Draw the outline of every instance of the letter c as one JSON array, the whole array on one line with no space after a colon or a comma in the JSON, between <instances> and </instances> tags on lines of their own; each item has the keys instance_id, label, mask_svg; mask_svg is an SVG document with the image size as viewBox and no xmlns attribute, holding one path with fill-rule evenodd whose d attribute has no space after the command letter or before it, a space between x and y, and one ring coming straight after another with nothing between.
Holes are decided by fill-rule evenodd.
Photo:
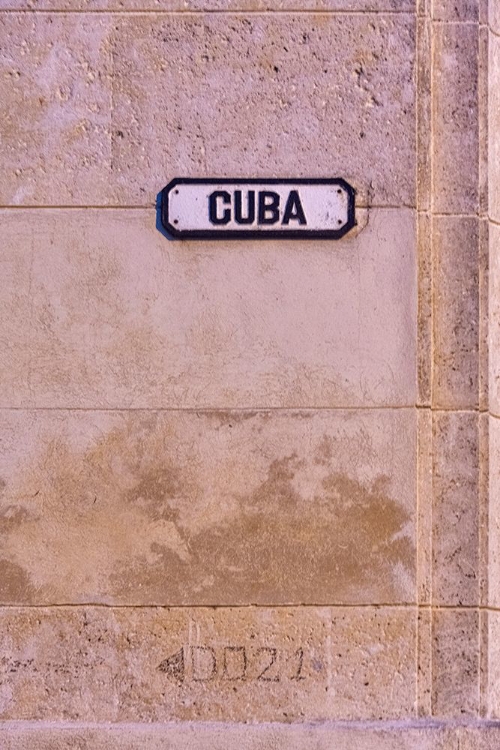
<instances>
[{"instance_id":1,"label":"letter c","mask_svg":"<svg viewBox=\"0 0 500 750\"><path fill-rule=\"evenodd\" d=\"M231 212L229 208L225 209L222 214L222 216L219 216L217 210L217 199L222 199L222 205L231 205L231 195L226 191L214 191L209 197L209 218L211 223L215 225L225 225L229 223L231 219Z\"/></svg>"}]
</instances>

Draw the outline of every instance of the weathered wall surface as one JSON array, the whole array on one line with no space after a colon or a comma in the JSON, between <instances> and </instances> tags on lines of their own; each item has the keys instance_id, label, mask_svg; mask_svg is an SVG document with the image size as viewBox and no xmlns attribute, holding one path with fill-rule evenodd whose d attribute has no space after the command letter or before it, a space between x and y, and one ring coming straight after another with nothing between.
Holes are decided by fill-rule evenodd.
<instances>
[{"instance_id":1,"label":"weathered wall surface","mask_svg":"<svg viewBox=\"0 0 500 750\"><path fill-rule=\"evenodd\" d=\"M489 511L490 516L489 564L490 568L489 595L489 630L490 652L489 675L489 713L496 718L500 717L499 690L499 673L500 665L498 652L499 561L498 545L499 541L499 481L500 477L499 384L500 367L499 356L499 320L498 316L499 300L500 196L499 146L500 142L500 101L499 94L500 68L500 7L495 3L491 3L489 15L489 104L488 108L489 122L489 245L490 266L489 345L490 350L489 389L490 494Z\"/></svg>"},{"instance_id":2,"label":"weathered wall surface","mask_svg":"<svg viewBox=\"0 0 500 750\"><path fill-rule=\"evenodd\" d=\"M0 743L7 748L311 747L469 749L497 747L498 687L498 470L497 255L500 191L496 168L500 10L487 2L406 0L192 0L0 0L1 253L0 524ZM168 241L156 228L155 195L173 177L344 177L357 189L357 228L340 241Z\"/></svg>"}]
</instances>

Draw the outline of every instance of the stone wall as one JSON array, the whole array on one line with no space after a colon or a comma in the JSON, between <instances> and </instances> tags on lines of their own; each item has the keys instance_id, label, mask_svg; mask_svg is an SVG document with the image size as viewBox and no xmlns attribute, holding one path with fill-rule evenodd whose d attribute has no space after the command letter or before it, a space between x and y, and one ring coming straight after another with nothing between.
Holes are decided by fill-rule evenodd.
<instances>
[{"instance_id":1,"label":"stone wall","mask_svg":"<svg viewBox=\"0 0 500 750\"><path fill-rule=\"evenodd\" d=\"M489 121L489 231L490 269L489 342L490 354L489 383L489 424L490 446L489 527L490 531L489 546L489 580L488 613L490 654L489 669L489 714L497 719L500 715L498 675L500 666L497 641L499 589L498 518L498 487L500 466L499 443L499 425L498 388L499 378L498 331L499 269L498 265L500 210L499 194L500 182L499 164L500 124L499 74L500 70L500 5L491 2L489 12L489 101L488 105Z\"/></svg>"},{"instance_id":2,"label":"stone wall","mask_svg":"<svg viewBox=\"0 0 500 750\"><path fill-rule=\"evenodd\" d=\"M470 750L499 746L498 565L500 446L498 391L498 226L500 218L499 138L500 3L481 0L73 0L0 0L1 263L0 554L0 746L11 749L308 748ZM174 177L343 177L357 189L357 227L340 241L170 241L157 229L156 194Z\"/></svg>"}]
</instances>

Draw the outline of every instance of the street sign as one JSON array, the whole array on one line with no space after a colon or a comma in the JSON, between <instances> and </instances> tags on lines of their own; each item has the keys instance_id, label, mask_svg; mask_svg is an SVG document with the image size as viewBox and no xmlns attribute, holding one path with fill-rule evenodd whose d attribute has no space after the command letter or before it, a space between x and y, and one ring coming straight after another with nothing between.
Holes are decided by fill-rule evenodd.
<instances>
[{"instance_id":1,"label":"street sign","mask_svg":"<svg viewBox=\"0 0 500 750\"><path fill-rule=\"evenodd\" d=\"M161 196L161 217L163 228L176 239L261 239L298 238L339 239L355 226L355 191L344 179L206 179L176 178L163 189Z\"/></svg>"}]
</instances>

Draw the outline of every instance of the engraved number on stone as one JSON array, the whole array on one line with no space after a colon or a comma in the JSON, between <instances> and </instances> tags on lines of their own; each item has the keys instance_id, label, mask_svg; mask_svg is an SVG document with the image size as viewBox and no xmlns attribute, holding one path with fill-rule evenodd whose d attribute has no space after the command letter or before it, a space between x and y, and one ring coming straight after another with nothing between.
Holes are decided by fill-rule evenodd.
<instances>
[{"instance_id":1,"label":"engraved number on stone","mask_svg":"<svg viewBox=\"0 0 500 750\"><path fill-rule=\"evenodd\" d=\"M298 664L296 673L290 678L293 680L297 680L297 681L306 679L302 673L304 660L304 652L302 648L299 648L294 655L298 660Z\"/></svg>"},{"instance_id":2,"label":"engraved number on stone","mask_svg":"<svg viewBox=\"0 0 500 750\"><path fill-rule=\"evenodd\" d=\"M264 646L254 649L239 645L226 645L217 650L210 646L201 645L191 646L187 645L159 663L158 669L179 686L191 682L210 682L216 679L230 682L254 680L271 683L280 682L282 678L298 681L305 680L304 669L305 653L302 647L289 654L274 647ZM291 672L280 676L279 664L287 662Z\"/></svg>"},{"instance_id":3,"label":"engraved number on stone","mask_svg":"<svg viewBox=\"0 0 500 750\"><path fill-rule=\"evenodd\" d=\"M268 674L271 669L277 660L277 649L269 647L263 647L258 649L257 654L266 654L266 658L267 662L264 668L257 677L257 680L265 681L270 682L278 682L280 679L279 675L272 676Z\"/></svg>"},{"instance_id":4,"label":"engraved number on stone","mask_svg":"<svg viewBox=\"0 0 500 750\"><path fill-rule=\"evenodd\" d=\"M245 646L225 646L223 652L223 677L227 680L233 681L246 679L247 665L247 656Z\"/></svg>"}]
</instances>

